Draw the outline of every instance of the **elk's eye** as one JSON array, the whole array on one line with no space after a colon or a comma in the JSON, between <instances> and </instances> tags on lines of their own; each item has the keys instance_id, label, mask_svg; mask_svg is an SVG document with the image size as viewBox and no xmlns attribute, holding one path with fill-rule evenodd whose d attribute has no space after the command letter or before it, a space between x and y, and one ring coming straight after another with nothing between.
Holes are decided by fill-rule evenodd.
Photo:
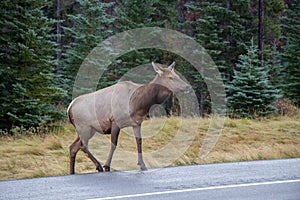
<instances>
[{"instance_id":1,"label":"elk's eye","mask_svg":"<svg viewBox=\"0 0 300 200\"><path fill-rule=\"evenodd\" d=\"M175 78L173 77L169 77L170 80L173 80Z\"/></svg>"}]
</instances>

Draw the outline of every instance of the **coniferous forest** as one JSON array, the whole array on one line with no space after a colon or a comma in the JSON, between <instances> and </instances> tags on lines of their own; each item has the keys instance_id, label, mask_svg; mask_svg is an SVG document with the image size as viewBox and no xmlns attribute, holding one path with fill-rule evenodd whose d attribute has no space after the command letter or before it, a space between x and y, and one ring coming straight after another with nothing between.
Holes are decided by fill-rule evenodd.
<instances>
[{"instance_id":1,"label":"coniferous forest","mask_svg":"<svg viewBox=\"0 0 300 200\"><path fill-rule=\"evenodd\" d=\"M299 107L300 103L300 0L142 0L8 0L2 0L0 6L1 42L0 81L0 127L2 131L8 132L15 127L31 128L49 124L67 118L65 109L71 101L74 82L80 65L93 48L109 37L128 30L145 27L157 27L175 30L187 35L205 48L219 69L225 86L227 109L228 116L254 118L264 116L278 112L275 102L283 99ZM177 63L177 69L191 84L198 98L200 114L204 116L211 113L210 95L204 80L196 71L192 69L191 64L173 53L157 49L143 49L131 51L120 57L110 65L98 84L98 88L106 87L117 82L119 78L130 69L153 61L164 64L170 64L174 59ZM172 108L175 114L176 108Z\"/></svg>"}]
</instances>

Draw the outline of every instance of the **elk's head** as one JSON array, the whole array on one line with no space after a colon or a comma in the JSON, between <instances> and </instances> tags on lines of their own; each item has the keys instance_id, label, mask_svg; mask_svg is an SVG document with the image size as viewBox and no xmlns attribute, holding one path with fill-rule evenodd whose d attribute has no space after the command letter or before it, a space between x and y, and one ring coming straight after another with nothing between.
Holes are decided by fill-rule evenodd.
<instances>
[{"instance_id":1,"label":"elk's head","mask_svg":"<svg viewBox=\"0 0 300 200\"><path fill-rule=\"evenodd\" d=\"M161 67L156 64L152 62L152 65L154 69L157 74L155 78L152 82L158 84L162 85L166 87L173 92L183 91L187 91L191 88L190 87L186 82L181 79L179 75L175 73L174 66L175 66L175 62L174 62L169 66L166 68Z\"/></svg>"}]
</instances>

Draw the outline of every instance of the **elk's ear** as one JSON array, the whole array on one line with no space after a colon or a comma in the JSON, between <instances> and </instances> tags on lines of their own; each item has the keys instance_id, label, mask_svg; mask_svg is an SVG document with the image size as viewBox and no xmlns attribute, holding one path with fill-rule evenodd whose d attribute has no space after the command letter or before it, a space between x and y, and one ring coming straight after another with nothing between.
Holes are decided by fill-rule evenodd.
<instances>
[{"instance_id":1,"label":"elk's ear","mask_svg":"<svg viewBox=\"0 0 300 200\"><path fill-rule=\"evenodd\" d=\"M163 73L162 69L157 65L153 62L152 61L152 65L154 69L154 71L160 75L164 74Z\"/></svg>"},{"instance_id":2,"label":"elk's ear","mask_svg":"<svg viewBox=\"0 0 300 200\"><path fill-rule=\"evenodd\" d=\"M176 63L175 60L168 68L168 69L173 71L174 69L174 67Z\"/></svg>"}]
</instances>

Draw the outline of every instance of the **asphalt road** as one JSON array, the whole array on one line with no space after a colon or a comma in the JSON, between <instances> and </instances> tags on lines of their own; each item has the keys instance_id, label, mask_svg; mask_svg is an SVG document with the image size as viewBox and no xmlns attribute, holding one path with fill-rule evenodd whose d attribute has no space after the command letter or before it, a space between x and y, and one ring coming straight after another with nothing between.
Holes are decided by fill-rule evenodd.
<instances>
[{"instance_id":1,"label":"asphalt road","mask_svg":"<svg viewBox=\"0 0 300 200\"><path fill-rule=\"evenodd\" d=\"M300 200L300 159L288 159L284 160L260 161L229 163L202 165L197 165L156 169L151 169L147 171L122 171L106 173L98 173L56 177L17 180L9 181L0 181L0 199L6 200L15 199L41 199L45 200L56 199L76 199L80 200L93 199L97 200L112 199L168 199L172 200L187 199L206 199L223 200L232 199L244 200L248 199L259 200Z\"/></svg>"}]
</instances>

